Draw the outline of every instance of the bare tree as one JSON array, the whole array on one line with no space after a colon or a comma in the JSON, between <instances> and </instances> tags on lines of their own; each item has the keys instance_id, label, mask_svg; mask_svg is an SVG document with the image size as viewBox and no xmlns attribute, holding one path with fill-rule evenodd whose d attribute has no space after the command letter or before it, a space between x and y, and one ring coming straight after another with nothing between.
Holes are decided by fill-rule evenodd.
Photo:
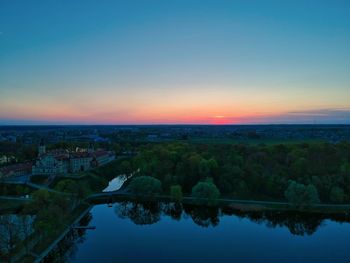
<instances>
[{"instance_id":1,"label":"bare tree","mask_svg":"<svg viewBox=\"0 0 350 263\"><path fill-rule=\"evenodd\" d=\"M18 225L15 220L15 216L13 215L3 215L5 216L0 216L0 248L1 254L7 262L11 262L11 258L13 254L16 245L20 239L20 229Z\"/></svg>"},{"instance_id":2,"label":"bare tree","mask_svg":"<svg viewBox=\"0 0 350 263\"><path fill-rule=\"evenodd\" d=\"M30 216L26 215L22 215L21 217L20 215L20 232L23 239L23 243L25 247L27 255L29 252L29 236L31 235L32 231L32 221Z\"/></svg>"}]
</instances>

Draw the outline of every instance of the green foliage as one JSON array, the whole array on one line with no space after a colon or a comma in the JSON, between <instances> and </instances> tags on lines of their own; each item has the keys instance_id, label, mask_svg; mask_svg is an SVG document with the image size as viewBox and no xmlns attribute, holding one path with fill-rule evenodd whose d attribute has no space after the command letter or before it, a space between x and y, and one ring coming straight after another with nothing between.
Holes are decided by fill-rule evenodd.
<instances>
[{"instance_id":1,"label":"green foliage","mask_svg":"<svg viewBox=\"0 0 350 263\"><path fill-rule=\"evenodd\" d=\"M310 184L306 186L303 184L298 183L294 181L290 181L287 189L285 192L285 196L289 203L296 206L300 206L316 204L320 202L317 190L314 185Z\"/></svg>"},{"instance_id":2,"label":"green foliage","mask_svg":"<svg viewBox=\"0 0 350 263\"><path fill-rule=\"evenodd\" d=\"M115 160L103 166L97 168L92 171L93 174L97 175L100 180L101 180L100 185L104 179L106 182L104 183L106 183L118 175L125 174L129 174L135 170L132 164L129 160Z\"/></svg>"},{"instance_id":3,"label":"green foliage","mask_svg":"<svg viewBox=\"0 0 350 263\"><path fill-rule=\"evenodd\" d=\"M171 198L176 201L181 201L183 197L182 188L180 185L173 185L172 187L171 185L170 192Z\"/></svg>"},{"instance_id":4,"label":"green foliage","mask_svg":"<svg viewBox=\"0 0 350 263\"><path fill-rule=\"evenodd\" d=\"M77 186L78 184L74 181L70 179L65 180L59 181L55 187L56 190L59 191L69 193L75 193L77 188Z\"/></svg>"},{"instance_id":5,"label":"green foliage","mask_svg":"<svg viewBox=\"0 0 350 263\"><path fill-rule=\"evenodd\" d=\"M211 177L221 193L226 196L243 199L248 198L282 201L285 197L285 193L290 179L303 185L313 197L315 191L323 202L333 202L330 195L332 187L336 185L346 193L350 191L350 143L346 142L334 144L319 142L297 144L293 143L285 144L254 145L202 143L195 144L185 143L163 143L143 145L137 150L141 153L129 161L134 170L140 169L140 174L150 174L161 181L164 192L170 193L172 185L181 185L183 193L191 193L192 189L198 182L203 180L207 177ZM342 203L350 203L350 196L344 194ZM309 184L313 186L306 188ZM337 199L339 203L341 198ZM317 201L316 197L313 201Z\"/></svg>"},{"instance_id":6,"label":"green foliage","mask_svg":"<svg viewBox=\"0 0 350 263\"><path fill-rule=\"evenodd\" d=\"M35 214L34 228L41 237L56 235L61 230L65 220L76 207L74 198L69 196L55 193L51 193L44 189L36 190L32 195L33 201L28 204L26 204L23 210L23 214ZM62 187L67 184L67 182L61 184Z\"/></svg>"},{"instance_id":7,"label":"green foliage","mask_svg":"<svg viewBox=\"0 0 350 263\"><path fill-rule=\"evenodd\" d=\"M34 229L39 233L43 235L44 234L49 236L55 234L57 230L57 229L61 224L63 221L64 216L65 212L62 208L54 204L52 204L45 209L43 209L39 210L36 216L36 219L34 223Z\"/></svg>"},{"instance_id":8,"label":"green foliage","mask_svg":"<svg viewBox=\"0 0 350 263\"><path fill-rule=\"evenodd\" d=\"M7 184L0 184L0 195L7 195L20 196L28 194L34 189L31 188L23 185Z\"/></svg>"},{"instance_id":9,"label":"green foliage","mask_svg":"<svg viewBox=\"0 0 350 263\"><path fill-rule=\"evenodd\" d=\"M85 180L79 180L65 179L67 180L63 180L59 181L55 187L55 190L62 192L69 193L75 195L78 199L82 199L86 197L88 194L92 192L89 186L86 182Z\"/></svg>"},{"instance_id":10,"label":"green foliage","mask_svg":"<svg viewBox=\"0 0 350 263\"><path fill-rule=\"evenodd\" d=\"M133 169L129 161L125 160L121 162L120 166L121 166L120 168L123 174L127 174L128 175L133 172Z\"/></svg>"},{"instance_id":11,"label":"green foliage","mask_svg":"<svg viewBox=\"0 0 350 263\"><path fill-rule=\"evenodd\" d=\"M330 200L335 203L342 203L344 201L345 197L344 190L341 188L337 186L333 187L332 188L330 194Z\"/></svg>"},{"instance_id":12,"label":"green foliage","mask_svg":"<svg viewBox=\"0 0 350 263\"><path fill-rule=\"evenodd\" d=\"M202 178L208 178L206 177L210 176L210 171L209 162L207 160L203 159L199 162L198 168L199 174L201 177Z\"/></svg>"},{"instance_id":13,"label":"green foliage","mask_svg":"<svg viewBox=\"0 0 350 263\"><path fill-rule=\"evenodd\" d=\"M239 166L235 165L228 164L223 167L224 172L220 175L220 176L218 180L218 186L221 190L222 192L226 193L230 193L243 194L241 193L246 191L245 190L239 189L239 184L245 183L241 180L243 177L243 172L241 168Z\"/></svg>"},{"instance_id":14,"label":"green foliage","mask_svg":"<svg viewBox=\"0 0 350 263\"><path fill-rule=\"evenodd\" d=\"M19 196L23 191L23 189L22 185L17 185L16 187L16 191Z\"/></svg>"},{"instance_id":15,"label":"green foliage","mask_svg":"<svg viewBox=\"0 0 350 263\"><path fill-rule=\"evenodd\" d=\"M201 198L207 199L211 202L220 197L220 193L218 189L213 182L209 181L204 181L206 182L199 182L193 187L192 191L192 195L193 197L203 199Z\"/></svg>"},{"instance_id":16,"label":"green foliage","mask_svg":"<svg viewBox=\"0 0 350 263\"><path fill-rule=\"evenodd\" d=\"M37 147L34 145L26 145L20 142L15 142L17 143L11 142L0 142L0 156L4 155L9 156L14 156L17 162L22 162L30 160L33 160L37 155Z\"/></svg>"},{"instance_id":17,"label":"green foliage","mask_svg":"<svg viewBox=\"0 0 350 263\"><path fill-rule=\"evenodd\" d=\"M36 191L32 194L32 198L33 200L30 204L31 206L37 210L39 210L44 209L48 207L50 203L50 198L51 198L50 194L47 190L43 189L41 189Z\"/></svg>"},{"instance_id":18,"label":"green foliage","mask_svg":"<svg viewBox=\"0 0 350 263\"><path fill-rule=\"evenodd\" d=\"M147 176L138 176L140 177L133 178L129 186L130 190L134 193L147 195L160 193L162 190L162 186L161 181L153 177Z\"/></svg>"}]
</instances>

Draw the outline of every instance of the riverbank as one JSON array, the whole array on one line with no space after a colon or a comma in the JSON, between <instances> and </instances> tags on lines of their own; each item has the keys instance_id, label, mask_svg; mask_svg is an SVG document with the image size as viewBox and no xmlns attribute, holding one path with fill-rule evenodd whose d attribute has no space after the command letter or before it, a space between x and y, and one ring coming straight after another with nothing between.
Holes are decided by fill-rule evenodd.
<instances>
[{"instance_id":1,"label":"riverbank","mask_svg":"<svg viewBox=\"0 0 350 263\"><path fill-rule=\"evenodd\" d=\"M14 197L0 196L0 214L6 214L16 212L22 208L24 204L31 200L31 199L19 197Z\"/></svg>"},{"instance_id":2,"label":"riverbank","mask_svg":"<svg viewBox=\"0 0 350 263\"><path fill-rule=\"evenodd\" d=\"M34 263L38 263L42 261L45 257L49 255L49 254L56 246L67 234L67 233L73 229L75 225L77 225L86 214L91 210L91 206L83 206L78 209L77 210L71 218L73 221L67 225L67 226L59 236L52 241L48 242L50 245L40 253L36 255L38 255L34 262ZM79 215L77 217L73 216L75 215Z\"/></svg>"},{"instance_id":3,"label":"riverbank","mask_svg":"<svg viewBox=\"0 0 350 263\"><path fill-rule=\"evenodd\" d=\"M97 227L83 236L70 239L56 250L63 252L54 254L57 258L61 255L65 262L77 263L96 262L159 262L175 263L181 261L209 263L218 262L267 262L271 263L284 262L346 262L349 257L347 240L350 234L350 217L334 215L325 215L273 212L240 212L225 208L207 207L158 202L129 203L118 202L109 207L105 204L97 205L91 210L91 219L87 225Z\"/></svg>"},{"instance_id":4,"label":"riverbank","mask_svg":"<svg viewBox=\"0 0 350 263\"><path fill-rule=\"evenodd\" d=\"M319 204L304 206L294 206L286 202L277 202L265 201L247 200L231 199L221 198L213 200L209 200L204 198L197 198L190 196L184 196L180 203L187 204L205 206L222 206L229 207L233 209L245 212L268 211L279 211L302 212L321 214L350 214L350 204L343 204L339 205L329 204ZM118 201L161 201L170 202L175 200L169 195L138 195L129 193L124 189L121 191L106 193L95 194L88 197L87 201L93 204L96 203L112 203Z\"/></svg>"},{"instance_id":5,"label":"riverbank","mask_svg":"<svg viewBox=\"0 0 350 263\"><path fill-rule=\"evenodd\" d=\"M50 237L46 237L44 242L37 238L34 240L30 240L31 246L29 254L27 254L24 248L16 254L16 260L13 262L33 262L38 263L45 259L50 253L57 245L82 219L91 210L92 206L88 205L82 205L74 211L68 219L66 223L62 228L57 230L57 234Z\"/></svg>"}]
</instances>

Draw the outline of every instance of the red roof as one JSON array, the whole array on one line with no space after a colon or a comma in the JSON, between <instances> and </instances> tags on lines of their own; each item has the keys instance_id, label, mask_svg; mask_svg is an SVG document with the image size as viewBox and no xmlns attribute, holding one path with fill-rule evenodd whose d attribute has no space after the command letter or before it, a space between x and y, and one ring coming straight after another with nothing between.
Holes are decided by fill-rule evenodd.
<instances>
[{"instance_id":1,"label":"red roof","mask_svg":"<svg viewBox=\"0 0 350 263\"><path fill-rule=\"evenodd\" d=\"M6 174L18 172L23 172L21 171L28 172L26 171L30 172L32 168L32 163L30 162L26 163L21 163L8 166L7 166L0 168L0 172L6 175Z\"/></svg>"},{"instance_id":2,"label":"red roof","mask_svg":"<svg viewBox=\"0 0 350 263\"><path fill-rule=\"evenodd\" d=\"M96 158L104 156L108 156L113 155L111 152L101 149L99 149L91 153L86 151L82 152L70 152L65 150L59 149L57 150L50 151L45 154L41 156L39 156L39 158L43 158L45 156L53 156L55 159L60 160L76 159L85 158Z\"/></svg>"},{"instance_id":3,"label":"red roof","mask_svg":"<svg viewBox=\"0 0 350 263\"><path fill-rule=\"evenodd\" d=\"M90 153L86 152L73 152L75 153L71 153L71 158L87 158L91 156Z\"/></svg>"},{"instance_id":4,"label":"red roof","mask_svg":"<svg viewBox=\"0 0 350 263\"><path fill-rule=\"evenodd\" d=\"M102 150L98 150L99 151L95 151L93 154L94 157L98 157L105 156L107 155L108 157L109 153L109 152Z\"/></svg>"},{"instance_id":5,"label":"red roof","mask_svg":"<svg viewBox=\"0 0 350 263\"><path fill-rule=\"evenodd\" d=\"M48 156L52 156L57 159L62 159L64 155L65 156L68 158L69 156L69 152L67 150L61 149L57 149L49 151L44 154L42 154L42 155L38 157L41 158Z\"/></svg>"}]
</instances>

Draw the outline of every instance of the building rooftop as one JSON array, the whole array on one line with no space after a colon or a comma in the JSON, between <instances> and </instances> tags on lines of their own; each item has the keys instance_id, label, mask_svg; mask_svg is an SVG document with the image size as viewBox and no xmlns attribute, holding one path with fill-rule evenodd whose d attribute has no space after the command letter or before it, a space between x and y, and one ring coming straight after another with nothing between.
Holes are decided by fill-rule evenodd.
<instances>
[{"instance_id":1,"label":"building rooftop","mask_svg":"<svg viewBox=\"0 0 350 263\"><path fill-rule=\"evenodd\" d=\"M32 162L28 162L24 163L20 163L8 166L7 166L0 168L0 172L5 175L14 172L27 171L31 171L32 167Z\"/></svg>"}]
</instances>

